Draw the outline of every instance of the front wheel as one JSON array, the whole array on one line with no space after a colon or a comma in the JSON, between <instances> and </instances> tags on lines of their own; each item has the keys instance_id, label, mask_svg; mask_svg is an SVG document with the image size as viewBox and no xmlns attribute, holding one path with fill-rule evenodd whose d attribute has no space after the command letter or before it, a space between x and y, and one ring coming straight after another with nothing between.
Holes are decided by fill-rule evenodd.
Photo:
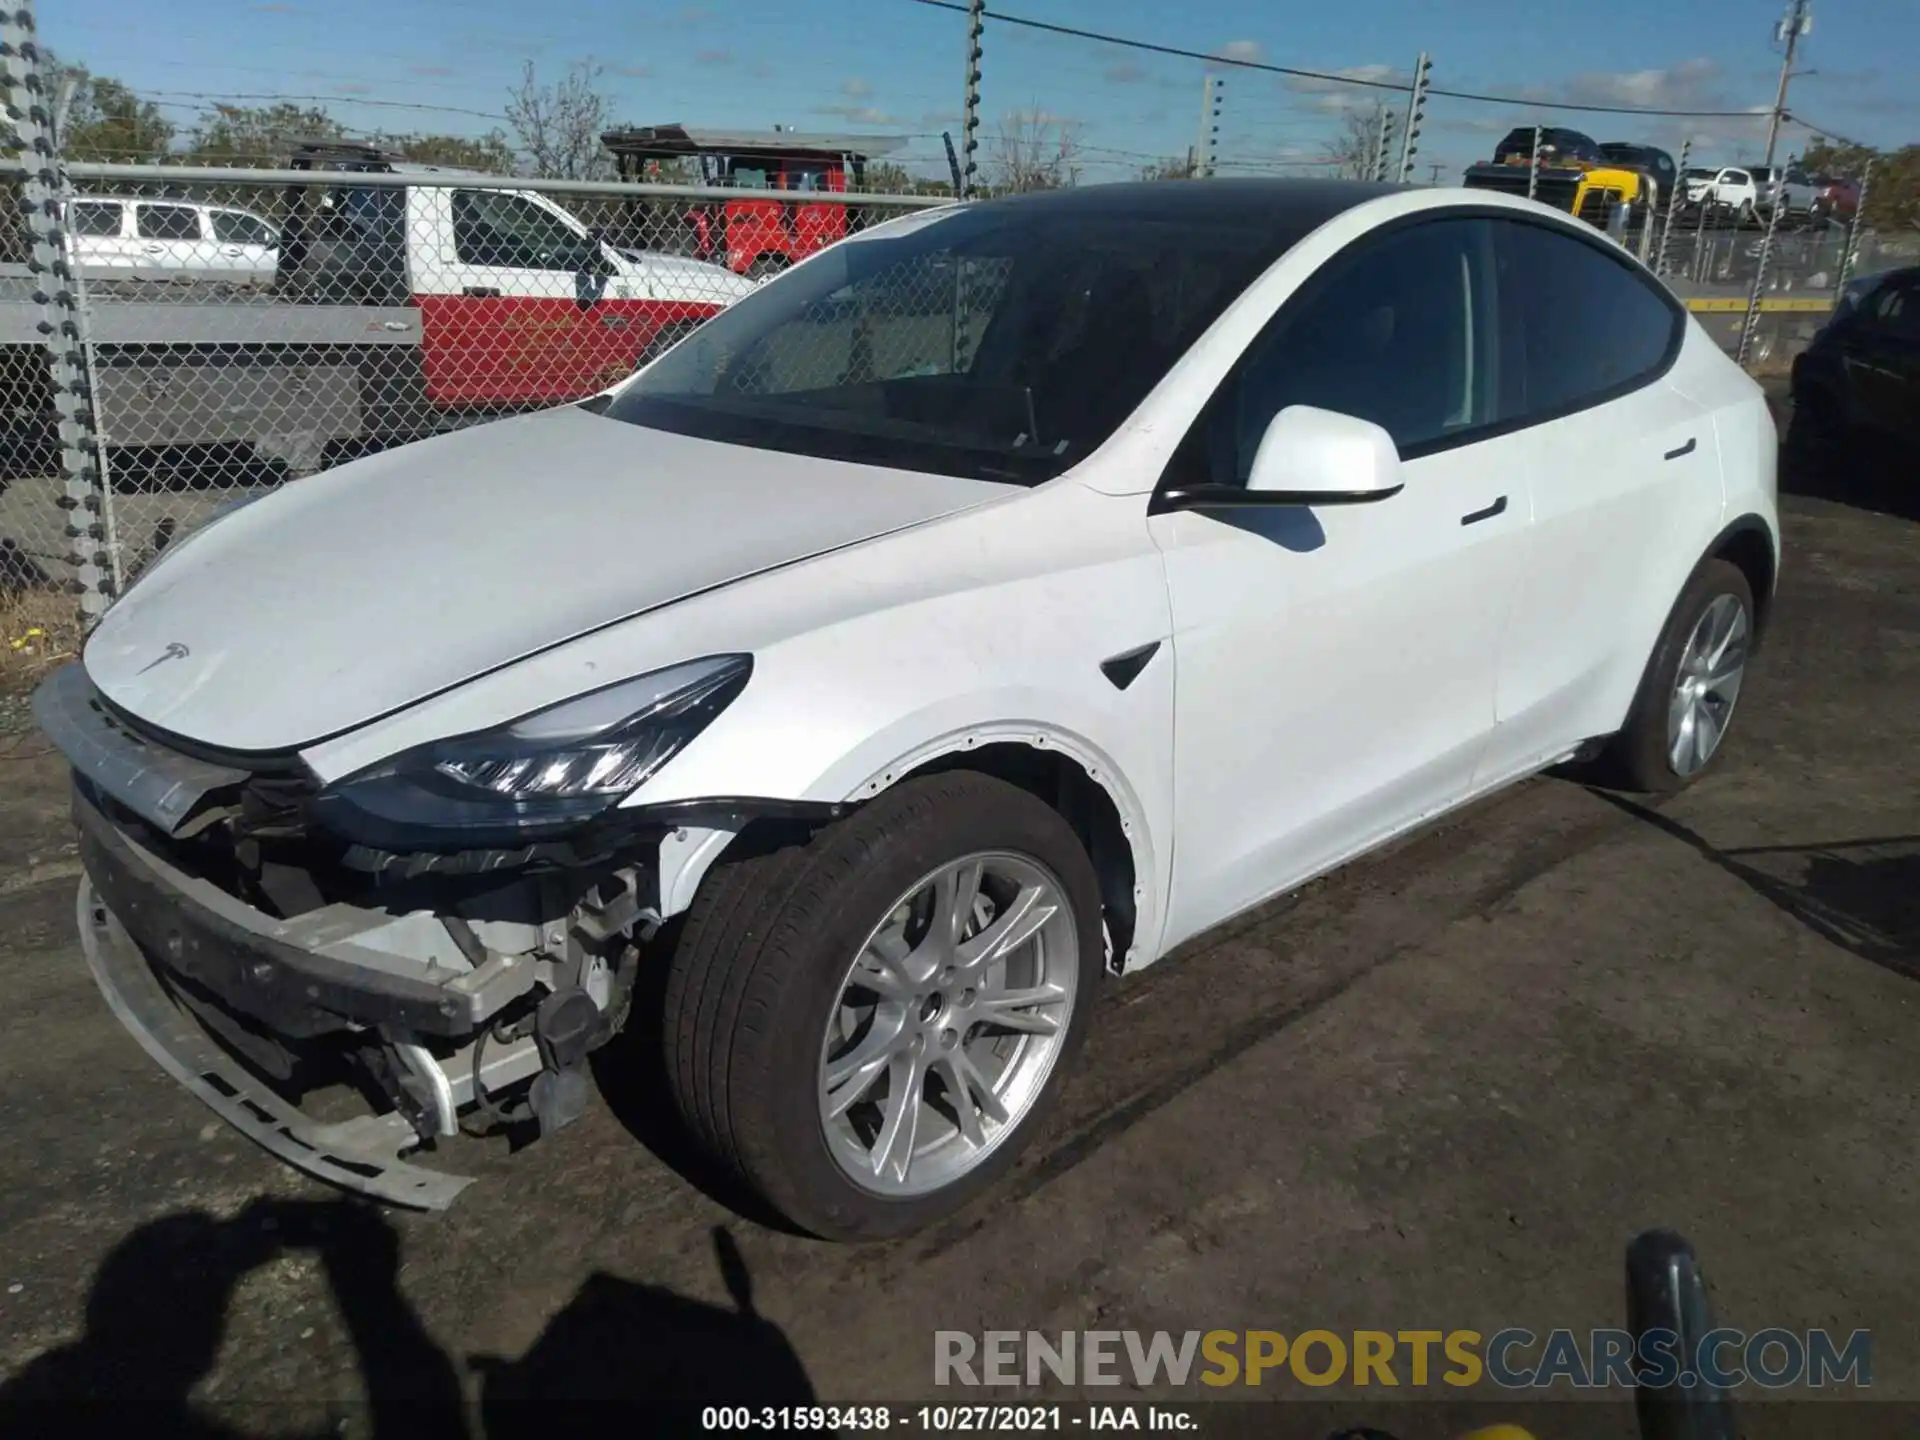
<instances>
[{"instance_id":1,"label":"front wheel","mask_svg":"<svg viewBox=\"0 0 1920 1440\"><path fill-rule=\"evenodd\" d=\"M702 1146L797 1226L830 1239L876 1239L908 1233L957 1210L1005 1171L1051 1105L1083 1036L1102 965L1101 919L1095 875L1080 840L1058 813L1025 791L984 775L956 772L907 781L801 843L753 848L721 861L703 884L669 964L664 1035L666 1066L684 1120Z\"/></svg>"},{"instance_id":2,"label":"front wheel","mask_svg":"<svg viewBox=\"0 0 1920 1440\"><path fill-rule=\"evenodd\" d=\"M1726 560L1712 559L1698 569L1677 602L1655 648L1626 723L1600 761L1599 779L1608 786L1651 793L1673 793L1694 781L1720 753L1741 689L1754 641L1754 597L1743 571Z\"/></svg>"}]
</instances>

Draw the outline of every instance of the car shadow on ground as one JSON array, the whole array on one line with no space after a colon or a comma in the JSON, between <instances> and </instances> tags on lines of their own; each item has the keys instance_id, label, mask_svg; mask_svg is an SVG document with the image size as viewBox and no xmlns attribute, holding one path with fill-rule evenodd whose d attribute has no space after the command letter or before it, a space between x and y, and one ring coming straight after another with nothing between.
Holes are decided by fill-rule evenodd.
<instances>
[{"instance_id":1,"label":"car shadow on ground","mask_svg":"<svg viewBox=\"0 0 1920 1440\"><path fill-rule=\"evenodd\" d=\"M479 1384L463 1386L461 1368L430 1336L399 1288L400 1235L376 1206L343 1200L254 1202L227 1220L197 1210L168 1216L132 1231L103 1260L89 1293L82 1336L35 1359L0 1383L0 1434L14 1440L90 1435L187 1437L191 1440L251 1440L254 1432L197 1404L193 1392L215 1367L235 1289L252 1273L287 1255L316 1259L357 1357L367 1424L354 1428L379 1440L505 1440L590 1429L625 1436L683 1436L699 1432L706 1405L811 1405L814 1391L786 1335L754 1309L751 1280L730 1234L716 1226L712 1238L731 1310L604 1274L592 1275L520 1359L469 1356L469 1373ZM285 1395L246 1397L241 1408L275 1411L275 1423L260 1433L288 1436L287 1410L325 1404ZM332 1413L304 1433L342 1434L342 1416Z\"/></svg>"},{"instance_id":2,"label":"car shadow on ground","mask_svg":"<svg viewBox=\"0 0 1920 1440\"><path fill-rule=\"evenodd\" d=\"M1802 844L1718 848L1673 818L1611 792L1596 790L1595 794L1682 843L1823 938L1872 963L1914 979L1920 979L1920 833Z\"/></svg>"},{"instance_id":3,"label":"car shadow on ground","mask_svg":"<svg viewBox=\"0 0 1920 1440\"><path fill-rule=\"evenodd\" d=\"M1912 447L1871 437L1852 437L1839 444L1820 444L1793 431L1790 420L1784 428L1777 480L1784 494L1825 500L1910 521L1920 521L1920 470Z\"/></svg>"}]
</instances>

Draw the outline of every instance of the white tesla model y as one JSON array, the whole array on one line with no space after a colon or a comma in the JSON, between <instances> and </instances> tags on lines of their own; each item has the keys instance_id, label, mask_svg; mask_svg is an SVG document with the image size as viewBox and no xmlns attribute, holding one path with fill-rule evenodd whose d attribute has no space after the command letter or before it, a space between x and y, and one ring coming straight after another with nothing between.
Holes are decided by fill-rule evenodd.
<instances>
[{"instance_id":1,"label":"white tesla model y","mask_svg":"<svg viewBox=\"0 0 1920 1440\"><path fill-rule=\"evenodd\" d=\"M304 1169L390 1200L437 1208L465 1183L413 1154L436 1138L518 1116L551 1132L588 1103L586 1057L648 1008L657 1024L661 1077L703 1146L799 1226L837 1238L901 1234L961 1205L1008 1166L1064 1082L1104 974L1137 971L1185 939L1488 791L1569 759L1602 765L1621 787L1674 789L1715 759L1768 611L1778 562L1774 427L1761 393L1644 268L1604 236L1542 206L1482 193L1318 182L1227 181L1106 186L942 209L863 231L758 289L608 394L357 460L233 511L163 555L36 699L41 723L71 761L86 870L78 918L106 999L159 1064L247 1134ZM297 1102L345 1061L385 1100L359 1118L321 1123Z\"/></svg>"}]
</instances>

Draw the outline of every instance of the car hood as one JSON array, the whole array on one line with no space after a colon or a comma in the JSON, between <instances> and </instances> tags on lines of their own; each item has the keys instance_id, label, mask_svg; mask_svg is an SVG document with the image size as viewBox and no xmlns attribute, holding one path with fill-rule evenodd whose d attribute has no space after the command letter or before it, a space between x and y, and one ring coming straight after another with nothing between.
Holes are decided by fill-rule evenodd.
<instances>
[{"instance_id":1,"label":"car hood","mask_svg":"<svg viewBox=\"0 0 1920 1440\"><path fill-rule=\"evenodd\" d=\"M475 427L364 459L289 485L177 543L103 618L84 650L88 675L113 704L163 730L209 746L242 751L286 751L341 732L578 634L766 570L936 518L1011 492L995 483L844 464L666 434L570 408Z\"/></svg>"},{"instance_id":2,"label":"car hood","mask_svg":"<svg viewBox=\"0 0 1920 1440\"><path fill-rule=\"evenodd\" d=\"M658 286L683 288L690 299L711 299L715 303L729 303L758 289L757 282L747 279L720 265L675 255L643 251L622 251L645 279Z\"/></svg>"}]
</instances>

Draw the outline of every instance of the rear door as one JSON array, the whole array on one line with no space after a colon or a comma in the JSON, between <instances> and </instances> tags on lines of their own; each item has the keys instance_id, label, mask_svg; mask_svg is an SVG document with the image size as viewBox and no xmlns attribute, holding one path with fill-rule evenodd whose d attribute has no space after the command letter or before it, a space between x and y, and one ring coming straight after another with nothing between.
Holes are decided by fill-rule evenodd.
<instances>
[{"instance_id":1,"label":"rear door","mask_svg":"<svg viewBox=\"0 0 1920 1440\"><path fill-rule=\"evenodd\" d=\"M1546 221L1495 219L1501 328L1501 421L1534 446L1527 493L1532 522L1528 554L1500 661L1496 698L1498 726L1480 778L1487 783L1536 768L1583 741L1618 728L1648 656L1647 615L1663 619L1678 582L1698 557L1680 554L1716 526L1723 495L1712 415L1665 378L1689 331L1684 313L1661 284L1606 240Z\"/></svg>"},{"instance_id":2,"label":"rear door","mask_svg":"<svg viewBox=\"0 0 1920 1440\"><path fill-rule=\"evenodd\" d=\"M409 193L410 248L432 262L415 266L415 296L423 314L424 361L429 396L437 405L487 407L559 402L588 395L629 374L658 326L658 307L646 299L617 293L627 287L608 272L624 268L568 214L528 193L417 187Z\"/></svg>"},{"instance_id":3,"label":"rear door","mask_svg":"<svg viewBox=\"0 0 1920 1440\"><path fill-rule=\"evenodd\" d=\"M196 205L172 202L141 201L133 204L135 244L135 271L141 278L164 279L196 278L211 271L211 241L206 232L202 210Z\"/></svg>"}]
</instances>

